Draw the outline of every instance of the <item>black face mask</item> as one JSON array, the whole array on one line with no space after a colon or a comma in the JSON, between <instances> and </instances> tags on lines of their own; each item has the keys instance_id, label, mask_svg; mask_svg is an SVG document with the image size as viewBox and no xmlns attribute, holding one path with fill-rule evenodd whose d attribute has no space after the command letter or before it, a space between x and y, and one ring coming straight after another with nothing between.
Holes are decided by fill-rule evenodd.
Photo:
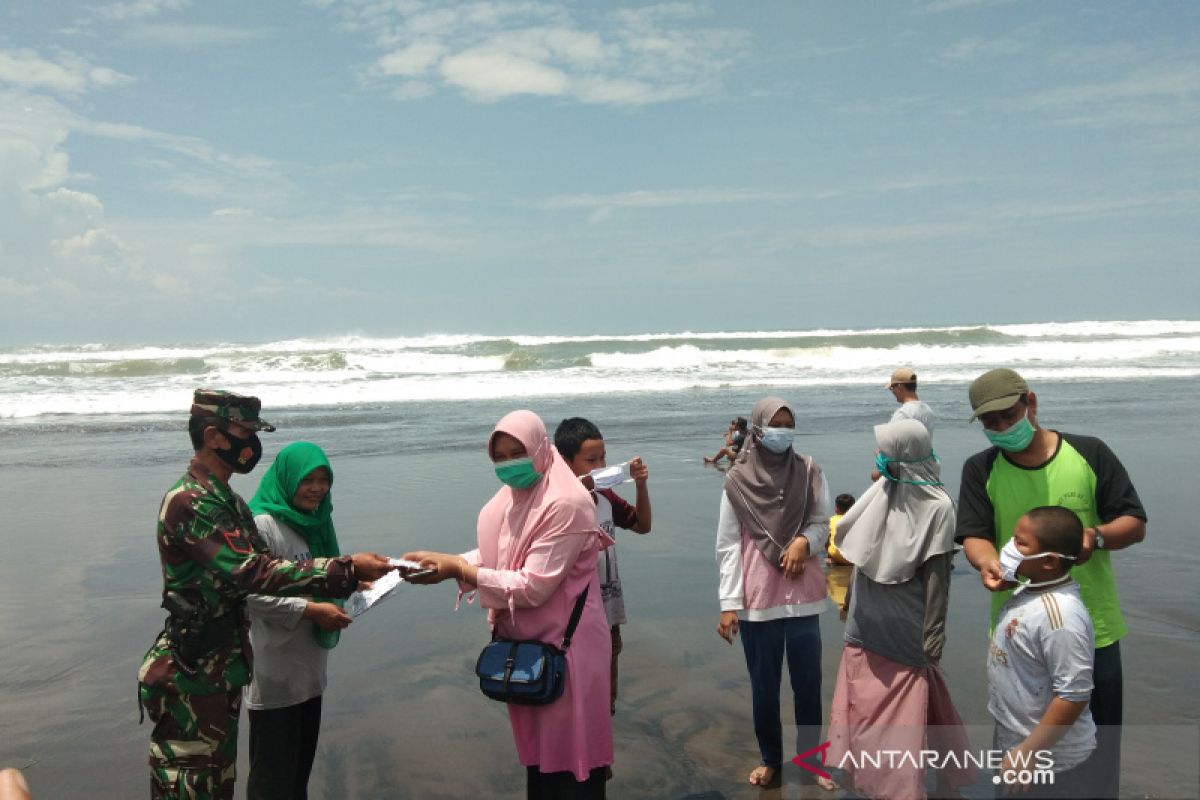
<instances>
[{"instance_id":1,"label":"black face mask","mask_svg":"<svg viewBox=\"0 0 1200 800\"><path fill-rule=\"evenodd\" d=\"M246 474L252 471L261 458L262 454L262 444L256 433L246 438L240 438L227 431L221 431L231 445L230 449L215 450L217 456L235 472L241 474Z\"/></svg>"}]
</instances>

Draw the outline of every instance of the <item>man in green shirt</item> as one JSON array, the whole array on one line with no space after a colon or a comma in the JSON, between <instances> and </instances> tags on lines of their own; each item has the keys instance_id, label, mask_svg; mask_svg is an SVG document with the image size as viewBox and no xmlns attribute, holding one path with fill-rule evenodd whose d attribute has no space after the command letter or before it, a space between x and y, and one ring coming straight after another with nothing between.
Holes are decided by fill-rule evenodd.
<instances>
[{"instance_id":1,"label":"man in green shirt","mask_svg":"<svg viewBox=\"0 0 1200 800\"><path fill-rule=\"evenodd\" d=\"M1119 787L1122 678L1119 640L1127 631L1119 603L1111 562L1111 551L1124 549L1145 539L1146 514L1129 476L1113 452L1097 438L1049 430L1037 425L1038 398L1019 374L1010 369L994 369L974 380L969 391L973 419L979 419L992 446L968 459L962 470L956 537L970 563L979 570L984 587L993 592L991 621L994 626L999 609L1011 594L1016 582L1006 579L999 552L1010 539L1017 520L1030 509L1048 505L1065 506L1076 513L1085 527L1084 546L1072 572L1095 628L1094 686L1090 707L1097 730L1097 748L1085 768L1094 779L1092 797L1116 797Z\"/></svg>"},{"instance_id":2,"label":"man in green shirt","mask_svg":"<svg viewBox=\"0 0 1200 800\"><path fill-rule=\"evenodd\" d=\"M195 453L185 474L166 492L159 512L157 539L163 577L163 605L170 613L165 626L144 658L138 673L139 701L154 724L150 745L151 797L157 800L207 800L233 798L242 687L250 682L252 662L244 604L247 594L349 596L361 581L375 580L392 569L385 557L371 553L295 562L279 559L264 550L249 508L228 484L233 473L250 473L263 451L256 432L276 429L259 417L260 400L223 391L196 390L188 426Z\"/></svg>"}]
</instances>

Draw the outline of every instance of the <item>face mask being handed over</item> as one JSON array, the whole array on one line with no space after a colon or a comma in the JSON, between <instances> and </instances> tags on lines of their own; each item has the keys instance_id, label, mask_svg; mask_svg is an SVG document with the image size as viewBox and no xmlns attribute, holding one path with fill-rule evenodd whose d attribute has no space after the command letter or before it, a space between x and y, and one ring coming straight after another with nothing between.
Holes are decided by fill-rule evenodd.
<instances>
[{"instance_id":1,"label":"face mask being handed over","mask_svg":"<svg viewBox=\"0 0 1200 800\"><path fill-rule=\"evenodd\" d=\"M1050 555L1057 555L1061 558L1074 561L1074 557L1056 553L1046 552L1029 555L1025 555L1018 550L1014 539L1010 539L1003 547L999 554L1000 563L1003 571L1003 580L1011 582L1019 582L1019 577L1016 572L1023 561L1037 559ZM1049 581L1039 582L1023 582L1023 586L1035 587L1056 582L1063 578L1059 577Z\"/></svg>"},{"instance_id":2,"label":"face mask being handed over","mask_svg":"<svg viewBox=\"0 0 1200 800\"><path fill-rule=\"evenodd\" d=\"M1036 430L1028 419L1028 411L1021 419L1003 431L997 432L985 429L984 432L989 441L994 445L1007 452L1020 452L1026 449L1033 440Z\"/></svg>"},{"instance_id":3,"label":"face mask being handed over","mask_svg":"<svg viewBox=\"0 0 1200 800\"><path fill-rule=\"evenodd\" d=\"M796 431L792 428L778 427L763 427L762 432L761 443L768 450L777 454L783 454L792 446Z\"/></svg>"},{"instance_id":4,"label":"face mask being handed over","mask_svg":"<svg viewBox=\"0 0 1200 800\"><path fill-rule=\"evenodd\" d=\"M514 489L526 489L534 486L543 475L533 467L532 458L522 457L496 463L494 467L498 480Z\"/></svg>"},{"instance_id":5,"label":"face mask being handed over","mask_svg":"<svg viewBox=\"0 0 1200 800\"><path fill-rule=\"evenodd\" d=\"M610 489L632 480L628 470L628 461L611 467L604 467L593 470L589 473L596 491Z\"/></svg>"},{"instance_id":6,"label":"face mask being handed over","mask_svg":"<svg viewBox=\"0 0 1200 800\"><path fill-rule=\"evenodd\" d=\"M245 474L251 472L261 458L263 452L261 440L255 433L245 438L238 437L227 431L221 431L231 446L226 450L216 450L216 455L236 473Z\"/></svg>"}]
</instances>

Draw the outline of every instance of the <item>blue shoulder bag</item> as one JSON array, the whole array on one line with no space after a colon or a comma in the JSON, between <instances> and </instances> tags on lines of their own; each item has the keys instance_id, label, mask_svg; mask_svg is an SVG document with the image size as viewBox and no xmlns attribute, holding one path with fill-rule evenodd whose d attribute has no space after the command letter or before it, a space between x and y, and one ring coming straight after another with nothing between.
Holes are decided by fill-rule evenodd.
<instances>
[{"instance_id":1,"label":"blue shoulder bag","mask_svg":"<svg viewBox=\"0 0 1200 800\"><path fill-rule=\"evenodd\" d=\"M480 653L475 670L479 679L481 691L488 697L502 702L525 705L544 705L552 702L562 695L566 676L566 653L582 613L589 587L585 587L576 602L561 644L557 647L540 641L501 639L493 635L493 639Z\"/></svg>"}]
</instances>

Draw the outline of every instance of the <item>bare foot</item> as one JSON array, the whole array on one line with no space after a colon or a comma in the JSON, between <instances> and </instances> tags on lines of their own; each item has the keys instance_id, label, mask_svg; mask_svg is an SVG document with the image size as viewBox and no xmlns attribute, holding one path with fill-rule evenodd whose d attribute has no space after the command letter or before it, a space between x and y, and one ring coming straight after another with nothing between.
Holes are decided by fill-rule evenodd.
<instances>
[{"instance_id":1,"label":"bare foot","mask_svg":"<svg viewBox=\"0 0 1200 800\"><path fill-rule=\"evenodd\" d=\"M842 787L830 778L825 778L817 775L815 779L815 784L825 791L836 791Z\"/></svg>"},{"instance_id":2,"label":"bare foot","mask_svg":"<svg viewBox=\"0 0 1200 800\"><path fill-rule=\"evenodd\" d=\"M776 768L764 765L760 765L751 772L748 779L750 784L762 787L768 787L774 779L777 772Z\"/></svg>"},{"instance_id":3,"label":"bare foot","mask_svg":"<svg viewBox=\"0 0 1200 800\"><path fill-rule=\"evenodd\" d=\"M716 463L714 459L708 457L704 457L703 460L705 464L709 464Z\"/></svg>"}]
</instances>

